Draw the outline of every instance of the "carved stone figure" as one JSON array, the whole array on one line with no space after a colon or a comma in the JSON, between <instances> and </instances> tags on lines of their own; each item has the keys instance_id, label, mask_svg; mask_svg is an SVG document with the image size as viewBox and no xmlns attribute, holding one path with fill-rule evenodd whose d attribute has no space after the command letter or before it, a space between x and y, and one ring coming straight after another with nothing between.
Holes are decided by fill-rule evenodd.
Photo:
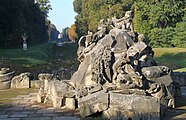
<instances>
[{"instance_id":1,"label":"carved stone figure","mask_svg":"<svg viewBox=\"0 0 186 120\"><path fill-rule=\"evenodd\" d=\"M87 47L91 44L93 35L94 34L90 31L88 31L88 35L86 35L86 39L85 46Z\"/></svg>"},{"instance_id":2,"label":"carved stone figure","mask_svg":"<svg viewBox=\"0 0 186 120\"><path fill-rule=\"evenodd\" d=\"M79 46L77 52L78 59L81 63L83 61L84 57L84 50L86 46L85 42L86 40L86 36L82 36L79 40L78 44Z\"/></svg>"},{"instance_id":3,"label":"carved stone figure","mask_svg":"<svg viewBox=\"0 0 186 120\"><path fill-rule=\"evenodd\" d=\"M107 27L108 26L106 22L105 22L103 18L102 20L100 20L97 30L98 28L99 31L93 34L93 39L92 37L93 42L97 42L96 43L102 38L106 35Z\"/></svg>"},{"instance_id":4,"label":"carved stone figure","mask_svg":"<svg viewBox=\"0 0 186 120\"><path fill-rule=\"evenodd\" d=\"M98 40L99 40L105 36L106 34L106 28L101 28L100 31L97 32L93 34L93 40L94 42L98 42Z\"/></svg>"},{"instance_id":5,"label":"carved stone figure","mask_svg":"<svg viewBox=\"0 0 186 120\"><path fill-rule=\"evenodd\" d=\"M130 61L128 59L127 61L126 54L127 53L122 53L120 58L116 60L116 61L113 65L112 70L113 68L113 76L112 80L114 80L111 82L116 83L117 73L118 75L117 69L118 71L119 67L121 67L127 63L128 62Z\"/></svg>"},{"instance_id":6,"label":"carved stone figure","mask_svg":"<svg viewBox=\"0 0 186 120\"><path fill-rule=\"evenodd\" d=\"M132 12L130 11L126 11L125 16L122 18L118 19L115 17L112 18L112 23L114 28L115 27L119 29L124 29L122 30L128 31L128 33L131 37L135 37L133 28L132 23Z\"/></svg>"}]
</instances>

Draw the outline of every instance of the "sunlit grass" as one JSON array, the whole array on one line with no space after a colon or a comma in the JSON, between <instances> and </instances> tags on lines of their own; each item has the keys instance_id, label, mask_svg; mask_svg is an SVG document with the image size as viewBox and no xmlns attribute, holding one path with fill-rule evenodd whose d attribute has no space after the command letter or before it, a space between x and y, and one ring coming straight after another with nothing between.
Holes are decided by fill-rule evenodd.
<instances>
[{"instance_id":1,"label":"sunlit grass","mask_svg":"<svg viewBox=\"0 0 186 120\"><path fill-rule=\"evenodd\" d=\"M6 61L14 64L18 64L24 66L35 66L45 64L50 61L52 54L53 56L53 51L52 47L54 46L54 43L45 43L45 44L33 46L32 47L28 47L28 48L29 49L24 51L22 48L12 49L0 49L0 60Z\"/></svg>"},{"instance_id":2,"label":"sunlit grass","mask_svg":"<svg viewBox=\"0 0 186 120\"><path fill-rule=\"evenodd\" d=\"M172 69L172 70L182 72L186 72L186 48L154 48L155 55L154 57L156 61L159 65L165 65Z\"/></svg>"}]
</instances>

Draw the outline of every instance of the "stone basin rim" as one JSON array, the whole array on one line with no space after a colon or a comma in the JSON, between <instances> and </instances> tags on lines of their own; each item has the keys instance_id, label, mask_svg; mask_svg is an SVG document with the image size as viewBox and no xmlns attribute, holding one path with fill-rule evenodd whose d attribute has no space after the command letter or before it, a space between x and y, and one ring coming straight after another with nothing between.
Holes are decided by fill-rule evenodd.
<instances>
[{"instance_id":1,"label":"stone basin rim","mask_svg":"<svg viewBox=\"0 0 186 120\"><path fill-rule=\"evenodd\" d=\"M10 72L4 74L0 74L0 77L2 77L10 75L14 73L14 71Z\"/></svg>"}]
</instances>

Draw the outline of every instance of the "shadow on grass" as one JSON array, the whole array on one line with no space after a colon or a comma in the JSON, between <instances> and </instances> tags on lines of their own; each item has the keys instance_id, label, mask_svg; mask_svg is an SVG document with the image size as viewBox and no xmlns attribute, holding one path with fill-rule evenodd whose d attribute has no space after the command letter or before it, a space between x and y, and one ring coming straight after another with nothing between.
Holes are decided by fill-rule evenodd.
<instances>
[{"instance_id":1,"label":"shadow on grass","mask_svg":"<svg viewBox=\"0 0 186 120\"><path fill-rule=\"evenodd\" d=\"M174 100L176 100L176 109L181 110L185 110L186 112L186 97L185 97L181 96L183 97L178 97Z\"/></svg>"},{"instance_id":2,"label":"shadow on grass","mask_svg":"<svg viewBox=\"0 0 186 120\"><path fill-rule=\"evenodd\" d=\"M173 70L177 69L186 68L186 52L181 52L176 54L174 53L166 53L162 55L159 57L155 57L155 59L158 64L159 65L163 65L167 66L171 69Z\"/></svg>"},{"instance_id":3,"label":"shadow on grass","mask_svg":"<svg viewBox=\"0 0 186 120\"><path fill-rule=\"evenodd\" d=\"M45 64L48 62L41 60L40 60L29 58L14 58L10 60L12 61L11 62L15 64L19 64L26 67L38 66L39 65Z\"/></svg>"}]
</instances>

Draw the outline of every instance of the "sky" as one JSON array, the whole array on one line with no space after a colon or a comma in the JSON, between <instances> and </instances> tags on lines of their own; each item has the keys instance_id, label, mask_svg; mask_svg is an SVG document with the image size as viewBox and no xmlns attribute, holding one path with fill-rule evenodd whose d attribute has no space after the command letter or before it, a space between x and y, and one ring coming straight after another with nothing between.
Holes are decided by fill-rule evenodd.
<instances>
[{"instance_id":1,"label":"sky","mask_svg":"<svg viewBox=\"0 0 186 120\"><path fill-rule=\"evenodd\" d=\"M51 9L48 15L49 16L48 19L57 27L58 31L60 31L61 33L62 29L63 29L67 27L70 27L75 21L75 16L76 14L73 9L73 0L50 0L50 3L52 7L52 11Z\"/></svg>"}]
</instances>

